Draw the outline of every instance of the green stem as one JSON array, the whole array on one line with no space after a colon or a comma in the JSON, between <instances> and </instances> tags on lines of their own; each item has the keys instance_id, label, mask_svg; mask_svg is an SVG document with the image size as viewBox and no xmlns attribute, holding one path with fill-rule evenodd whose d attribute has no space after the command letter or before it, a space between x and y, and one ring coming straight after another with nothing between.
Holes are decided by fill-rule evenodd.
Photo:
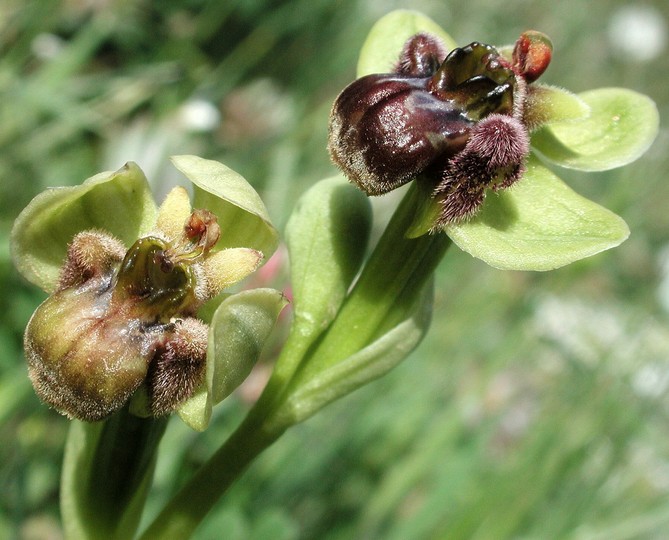
<instances>
[{"instance_id":1,"label":"green stem","mask_svg":"<svg viewBox=\"0 0 669 540\"><path fill-rule=\"evenodd\" d=\"M68 434L61 485L61 509L67 538L96 538L123 539L132 537L138 525L155 464L157 448L166 426L167 419L144 419L131 415L126 407L105 421L93 423L73 421Z\"/></svg>"},{"instance_id":2,"label":"green stem","mask_svg":"<svg viewBox=\"0 0 669 540\"><path fill-rule=\"evenodd\" d=\"M357 352L403 320L411 304L421 292L451 244L450 239L444 234L425 235L415 238L405 237L415 218L417 209L422 202L422 194L414 182L398 207L351 292L333 322L315 349L309 352L310 361L301 363L308 373L315 373Z\"/></svg>"},{"instance_id":3,"label":"green stem","mask_svg":"<svg viewBox=\"0 0 669 540\"><path fill-rule=\"evenodd\" d=\"M274 426L270 428L257 421L261 415L249 414L245 420L226 442L182 488L170 501L140 538L144 540L185 539L189 537L222 495L226 492L254 459L266 448L279 438L287 427Z\"/></svg>"}]
</instances>

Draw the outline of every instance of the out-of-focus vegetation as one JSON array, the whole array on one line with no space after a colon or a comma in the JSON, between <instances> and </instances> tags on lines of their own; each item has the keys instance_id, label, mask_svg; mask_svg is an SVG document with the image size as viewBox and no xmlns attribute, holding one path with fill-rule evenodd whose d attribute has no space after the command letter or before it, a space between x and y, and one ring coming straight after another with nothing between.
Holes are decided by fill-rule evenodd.
<instances>
[{"instance_id":1,"label":"out-of-focus vegetation","mask_svg":"<svg viewBox=\"0 0 669 540\"><path fill-rule=\"evenodd\" d=\"M327 538L448 539L552 538L599 539L665 538L669 525L669 247L669 136L664 126L652 150L638 163L607 173L561 175L579 191L624 216L633 232L630 239L616 250L547 274L499 272L453 249L439 269L433 327L422 346L395 371L291 430L262 456L201 526L197 538L262 539ZM284 224L298 195L313 182L334 172L325 150L328 109L338 91L353 78L357 53L370 26L381 14L399 7L418 9L435 19L459 42L510 43L528 27L548 33L555 43L554 61L542 81L579 91L602 86L625 86L651 95L665 118L669 113L669 6L664 2L486 0L387 2L363 0L172 0L156 2L138 0L3 0L0 11L0 439L0 538L59 539L58 478L68 421L39 403L28 382L21 350L21 330L44 295L22 281L12 267L7 243L12 221L27 202L47 186L74 184L101 170L118 168L130 159L139 162L160 196L179 178L166 159L173 153L193 153L222 161L240 172L260 190L275 222ZM198 436L174 418L163 442L148 516L156 512L169 493L218 446L256 395L265 370L261 367L235 396L223 404L211 429ZM375 202L381 222L392 205L383 198ZM285 287L285 272L265 276L274 286Z\"/></svg>"}]
</instances>

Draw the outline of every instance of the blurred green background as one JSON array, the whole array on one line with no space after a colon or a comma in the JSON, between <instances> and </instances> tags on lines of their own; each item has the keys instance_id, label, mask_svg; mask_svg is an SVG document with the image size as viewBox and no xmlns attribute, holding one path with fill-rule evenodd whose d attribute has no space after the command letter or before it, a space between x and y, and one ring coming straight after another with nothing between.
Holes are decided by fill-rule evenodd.
<instances>
[{"instance_id":1,"label":"blurred green background","mask_svg":"<svg viewBox=\"0 0 669 540\"><path fill-rule=\"evenodd\" d=\"M197 532L200 539L546 539L661 539L669 537L669 182L669 137L664 126L654 146L638 163L610 172L584 175L558 171L573 188L625 217L633 234L620 248L550 273L500 272L453 249L439 268L433 328L419 349L393 372L289 431L255 463ZM394 8L420 9L447 29L458 42L512 43L523 29L540 29L554 39L554 61L542 81L577 91L604 86L625 86L651 95L665 118L669 112L669 6L666 1L432 0L399 1L363 0L163 0L1 0L0 5L0 488L0 538L59 539L58 478L68 421L39 403L28 381L21 350L22 329L44 295L23 281L12 268L7 240L13 220L32 197L48 186L75 184L96 173L137 160L161 197L179 178L166 159L171 154L193 153L225 162L248 178L260 191L276 224L283 226L298 195L314 182L335 172L325 151L328 110L338 91L353 79L357 53L373 21ZM280 330L264 362L235 396L221 406L212 428L198 436L174 418L162 446L148 518L157 511L167 495L222 442L254 399L280 342ZM388 216L394 197L374 200L379 222ZM276 287L286 287L286 271L255 278Z\"/></svg>"}]
</instances>

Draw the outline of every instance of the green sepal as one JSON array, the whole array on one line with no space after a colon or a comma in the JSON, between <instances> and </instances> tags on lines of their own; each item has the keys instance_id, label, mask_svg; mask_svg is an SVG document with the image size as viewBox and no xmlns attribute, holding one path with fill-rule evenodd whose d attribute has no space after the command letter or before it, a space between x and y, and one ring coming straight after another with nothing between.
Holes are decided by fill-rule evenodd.
<instances>
[{"instance_id":1,"label":"green sepal","mask_svg":"<svg viewBox=\"0 0 669 540\"><path fill-rule=\"evenodd\" d=\"M297 423L303 421L331 402L384 375L408 356L422 340L430 325L432 313L434 293L434 280L431 276L407 311L406 318L359 351L307 378L298 375L292 385L289 395L278 414L279 418L285 418L288 423Z\"/></svg>"},{"instance_id":2,"label":"green sepal","mask_svg":"<svg viewBox=\"0 0 669 540\"><path fill-rule=\"evenodd\" d=\"M178 408L178 414L185 423L197 431L203 431L209 423L213 407L225 398L244 381L257 361L264 345L281 311L289 303L282 293L273 289L263 288L244 291L225 298L215 312L209 328L209 334L205 383L191 398Z\"/></svg>"},{"instance_id":3,"label":"green sepal","mask_svg":"<svg viewBox=\"0 0 669 540\"><path fill-rule=\"evenodd\" d=\"M243 247L255 249L263 253L266 262L278 246L278 234L271 222L265 206L256 191L242 176L219 162L189 155L171 156L172 163L194 184L193 208L202 208L213 212L216 216L222 232L221 237L213 251L234 247Z\"/></svg>"},{"instance_id":4,"label":"green sepal","mask_svg":"<svg viewBox=\"0 0 669 540\"><path fill-rule=\"evenodd\" d=\"M569 121L584 120L590 115L590 108L586 102L576 95L562 88L535 83L529 86L525 104L523 121L531 131L543 125Z\"/></svg>"},{"instance_id":5,"label":"green sepal","mask_svg":"<svg viewBox=\"0 0 669 540\"><path fill-rule=\"evenodd\" d=\"M444 42L447 51L456 47L455 41L436 23L421 13L410 10L397 10L389 13L377 21L371 29L361 50L357 67L357 77L375 73L389 73L393 71L398 61L403 47L408 38L420 32L436 35Z\"/></svg>"},{"instance_id":6,"label":"green sepal","mask_svg":"<svg viewBox=\"0 0 669 540\"><path fill-rule=\"evenodd\" d=\"M210 325L216 311L222 302L232 294L224 292L207 301L198 309L197 314L197 318Z\"/></svg>"},{"instance_id":7,"label":"green sepal","mask_svg":"<svg viewBox=\"0 0 669 540\"><path fill-rule=\"evenodd\" d=\"M636 160L649 148L658 133L659 125L659 115L655 103L646 96L631 90L619 88L603 88L577 94L591 108L591 115L579 121L558 123L538 129L532 136L532 145L541 157L552 163L568 168L586 171L601 171L623 166Z\"/></svg>"},{"instance_id":8,"label":"green sepal","mask_svg":"<svg viewBox=\"0 0 669 540\"><path fill-rule=\"evenodd\" d=\"M192 429L199 432L204 431L209 425L211 418L213 406L210 393L206 384L202 384L191 397L177 408L176 411L182 421Z\"/></svg>"},{"instance_id":9,"label":"green sepal","mask_svg":"<svg viewBox=\"0 0 669 540\"><path fill-rule=\"evenodd\" d=\"M336 315L356 274L362 263L368 242L372 219L370 202L366 196L343 177L338 176L318 182L301 197L287 224L285 234L289 253L294 315L294 319L291 331L309 341L315 339L328 325Z\"/></svg>"},{"instance_id":10,"label":"green sepal","mask_svg":"<svg viewBox=\"0 0 669 540\"><path fill-rule=\"evenodd\" d=\"M444 229L456 245L473 256L498 269L543 271L557 268L616 246L623 242L629 235L629 230L622 218L571 190L564 182L543 166L535 158L530 158L525 176L511 188L495 193L489 192L479 213L469 221L448 226Z\"/></svg>"},{"instance_id":11,"label":"green sepal","mask_svg":"<svg viewBox=\"0 0 669 540\"><path fill-rule=\"evenodd\" d=\"M116 172L105 172L95 175L79 186L51 188L37 195L20 214L15 221L11 236L11 250L16 267L26 279L48 292L52 292L56 287L61 267L65 261L68 244L76 234L84 230L99 229L114 235L129 246L140 236L146 233L154 226L157 212L146 177L135 163L130 162Z\"/></svg>"}]
</instances>

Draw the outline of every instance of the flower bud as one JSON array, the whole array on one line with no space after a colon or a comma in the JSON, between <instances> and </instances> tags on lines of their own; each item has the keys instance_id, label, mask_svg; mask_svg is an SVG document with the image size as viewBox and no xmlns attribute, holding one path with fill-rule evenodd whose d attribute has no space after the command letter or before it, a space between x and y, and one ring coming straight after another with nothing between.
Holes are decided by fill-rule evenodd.
<instances>
[{"instance_id":1,"label":"flower bud","mask_svg":"<svg viewBox=\"0 0 669 540\"><path fill-rule=\"evenodd\" d=\"M520 36L515 45L513 52L513 58L514 70L521 74L527 82L532 82L538 78L547 68L552 58L552 44L549 38L545 34L535 31L526 31Z\"/></svg>"}]
</instances>

